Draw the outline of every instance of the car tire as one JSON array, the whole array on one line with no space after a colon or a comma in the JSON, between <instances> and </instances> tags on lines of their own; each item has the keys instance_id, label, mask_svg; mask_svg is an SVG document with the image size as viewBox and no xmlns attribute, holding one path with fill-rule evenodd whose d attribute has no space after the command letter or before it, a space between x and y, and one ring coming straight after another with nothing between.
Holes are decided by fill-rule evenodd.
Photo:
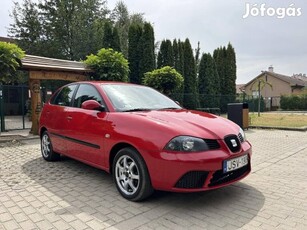
<instances>
[{"instance_id":1,"label":"car tire","mask_svg":"<svg viewBox=\"0 0 307 230\"><path fill-rule=\"evenodd\" d=\"M125 198L132 201L139 201L143 200L148 197L153 193L153 189L151 183L147 167L143 159L135 149L131 148L123 148L117 153L113 162L113 178L117 188L121 195Z\"/></svg>"},{"instance_id":2,"label":"car tire","mask_svg":"<svg viewBox=\"0 0 307 230\"><path fill-rule=\"evenodd\" d=\"M60 154L54 152L53 149L50 137L47 131L44 131L41 137L41 149L42 157L47 161L56 161L60 159Z\"/></svg>"}]
</instances>

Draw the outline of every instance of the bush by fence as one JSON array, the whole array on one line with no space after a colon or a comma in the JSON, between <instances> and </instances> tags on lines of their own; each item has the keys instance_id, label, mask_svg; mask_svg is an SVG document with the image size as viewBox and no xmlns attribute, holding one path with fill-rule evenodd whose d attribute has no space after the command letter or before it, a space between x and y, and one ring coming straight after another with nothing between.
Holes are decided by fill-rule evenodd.
<instances>
[{"instance_id":1,"label":"bush by fence","mask_svg":"<svg viewBox=\"0 0 307 230\"><path fill-rule=\"evenodd\" d=\"M194 108L189 108L191 109L204 108L220 108L221 112L223 113L227 113L227 105L230 103L238 103L247 102L249 106L249 111L253 112L257 112L258 110L258 98L254 98L249 96L242 97L236 97L232 95L208 95L200 94L199 97L199 106ZM173 100L178 101L184 108L183 98L190 100L193 102L197 99L191 94L173 94L170 96ZM261 96L260 106L260 110L261 112L265 111L265 102L263 98Z\"/></svg>"},{"instance_id":2,"label":"bush by fence","mask_svg":"<svg viewBox=\"0 0 307 230\"><path fill-rule=\"evenodd\" d=\"M307 95L292 95L288 96L281 96L280 105L282 110L307 110Z\"/></svg>"}]
</instances>

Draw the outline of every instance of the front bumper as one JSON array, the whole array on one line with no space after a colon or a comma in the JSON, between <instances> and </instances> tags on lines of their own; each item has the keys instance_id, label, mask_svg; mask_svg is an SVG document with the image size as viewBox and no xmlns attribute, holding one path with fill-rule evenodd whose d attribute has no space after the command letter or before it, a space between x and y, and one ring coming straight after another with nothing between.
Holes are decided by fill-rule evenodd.
<instances>
[{"instance_id":1,"label":"front bumper","mask_svg":"<svg viewBox=\"0 0 307 230\"><path fill-rule=\"evenodd\" d=\"M183 192L194 192L214 189L225 186L240 180L249 174L251 170L251 162L252 148L249 142L242 142L240 151L233 153L225 146L217 150L195 153L178 153L162 152L158 154L154 153L149 154L151 158L146 160L149 171L152 185L155 189L160 190ZM248 156L248 164L234 171L223 173L223 161L245 155L246 153Z\"/></svg>"}]
</instances>

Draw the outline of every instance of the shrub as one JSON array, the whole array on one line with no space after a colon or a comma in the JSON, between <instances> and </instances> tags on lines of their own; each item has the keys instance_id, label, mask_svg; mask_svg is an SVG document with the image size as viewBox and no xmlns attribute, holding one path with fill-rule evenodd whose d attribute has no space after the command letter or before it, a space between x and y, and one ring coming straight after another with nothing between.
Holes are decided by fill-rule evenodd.
<instances>
[{"instance_id":1,"label":"shrub","mask_svg":"<svg viewBox=\"0 0 307 230\"><path fill-rule=\"evenodd\" d=\"M84 61L89 67L95 71L94 75L93 76L94 80L100 80L117 81L128 82L129 80L128 76L129 72L129 68L127 59L125 59L122 53L113 50L113 49L109 48L107 49L103 48L98 51L97 55L92 55L94 54L89 55L85 61Z\"/></svg>"},{"instance_id":2,"label":"shrub","mask_svg":"<svg viewBox=\"0 0 307 230\"><path fill-rule=\"evenodd\" d=\"M0 80L1 80L8 83L13 81L12 77L15 73L17 69L17 68L21 66L21 62L20 60L25 56L24 51L15 44L4 42L0 42Z\"/></svg>"},{"instance_id":3,"label":"shrub","mask_svg":"<svg viewBox=\"0 0 307 230\"><path fill-rule=\"evenodd\" d=\"M169 96L182 86L184 80L180 73L179 73L173 68L169 66L166 66L159 69L154 70L150 72L145 73L145 76L142 83L153 88Z\"/></svg>"},{"instance_id":4,"label":"shrub","mask_svg":"<svg viewBox=\"0 0 307 230\"><path fill-rule=\"evenodd\" d=\"M307 95L291 95L287 96L283 95L281 98L280 103L281 109L286 110L306 110L307 108Z\"/></svg>"}]
</instances>

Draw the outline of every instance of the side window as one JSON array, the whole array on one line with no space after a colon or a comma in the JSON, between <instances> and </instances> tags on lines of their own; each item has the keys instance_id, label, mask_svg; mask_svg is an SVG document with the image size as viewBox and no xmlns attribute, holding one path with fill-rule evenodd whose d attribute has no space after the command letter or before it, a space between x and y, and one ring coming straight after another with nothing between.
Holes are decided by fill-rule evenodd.
<instances>
[{"instance_id":1,"label":"side window","mask_svg":"<svg viewBox=\"0 0 307 230\"><path fill-rule=\"evenodd\" d=\"M71 104L72 98L75 90L77 86L78 85L70 85L65 87L55 96L54 100L51 101L51 105L52 104L63 106L70 106Z\"/></svg>"},{"instance_id":2,"label":"side window","mask_svg":"<svg viewBox=\"0 0 307 230\"><path fill-rule=\"evenodd\" d=\"M96 89L96 88L91 85L85 84L81 84L79 87L77 92L75 98L73 106L76 107L81 108L81 104L85 101L90 100L95 100L101 104L103 104L102 98Z\"/></svg>"}]
</instances>

